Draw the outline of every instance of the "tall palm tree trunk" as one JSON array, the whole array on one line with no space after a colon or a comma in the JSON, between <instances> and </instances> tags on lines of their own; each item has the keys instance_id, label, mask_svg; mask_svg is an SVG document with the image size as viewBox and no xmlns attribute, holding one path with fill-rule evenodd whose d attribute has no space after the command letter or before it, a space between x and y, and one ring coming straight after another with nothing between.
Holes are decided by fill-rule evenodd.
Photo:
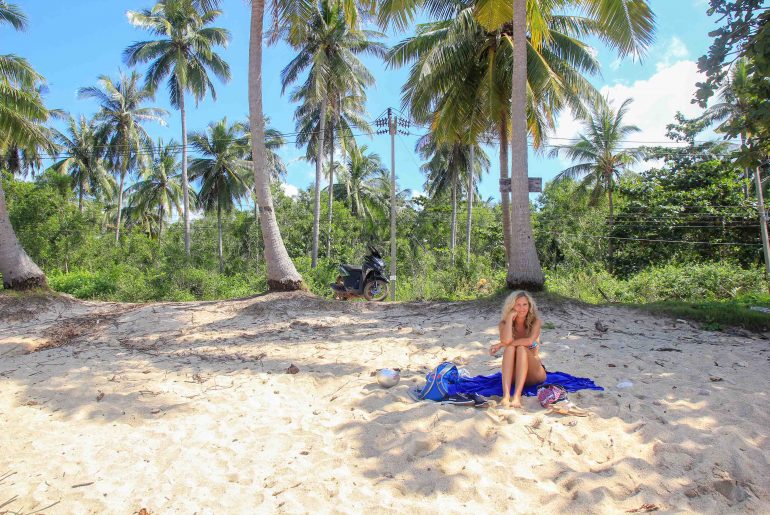
<instances>
[{"instance_id":1,"label":"tall palm tree trunk","mask_svg":"<svg viewBox=\"0 0 770 515\"><path fill-rule=\"evenodd\" d=\"M456 163L453 167L451 178L451 211L450 234L450 262L452 266L454 266L455 260L456 235L457 217L457 176ZM456 150L454 154L457 154Z\"/></svg>"},{"instance_id":2,"label":"tall palm tree trunk","mask_svg":"<svg viewBox=\"0 0 770 515\"><path fill-rule=\"evenodd\" d=\"M327 105L327 99L325 96L321 103L319 126L319 131L317 143L316 170L314 200L314 216L312 238L313 238L312 245L311 268L315 268L317 264L319 242L320 210L321 201L320 196L320 191L322 172L323 148L324 144L325 128Z\"/></svg>"},{"instance_id":3,"label":"tall palm tree trunk","mask_svg":"<svg viewBox=\"0 0 770 515\"><path fill-rule=\"evenodd\" d=\"M8 289L21 290L36 288L47 288L47 282L44 273L31 259L19 243L9 219L2 182L0 180L0 275L2 275L4 288Z\"/></svg>"},{"instance_id":4,"label":"tall palm tree trunk","mask_svg":"<svg viewBox=\"0 0 770 515\"><path fill-rule=\"evenodd\" d=\"M259 213L256 189L253 191L254 199L254 212L256 233L257 239L261 238L260 222ZM259 251L258 244L255 240L254 257L254 261L257 262L259 261Z\"/></svg>"},{"instance_id":5,"label":"tall palm tree trunk","mask_svg":"<svg viewBox=\"0 0 770 515\"><path fill-rule=\"evenodd\" d=\"M608 238L608 270L611 274L613 271L613 261L614 247L612 238L612 234L614 225L613 187L613 184L611 172L606 176L608 197L609 213L609 233L610 238Z\"/></svg>"},{"instance_id":6,"label":"tall palm tree trunk","mask_svg":"<svg viewBox=\"0 0 770 515\"><path fill-rule=\"evenodd\" d=\"M116 228L115 243L118 244L119 240L121 221L122 216L123 194L124 183L127 167L127 161L128 157L124 156L123 162L121 164L120 178L119 185L118 198L117 215Z\"/></svg>"},{"instance_id":7,"label":"tall palm tree trunk","mask_svg":"<svg viewBox=\"0 0 770 515\"><path fill-rule=\"evenodd\" d=\"M164 213L163 205L162 201L159 205L159 221L158 242L158 246L160 249L162 238L163 221Z\"/></svg>"},{"instance_id":8,"label":"tall palm tree trunk","mask_svg":"<svg viewBox=\"0 0 770 515\"><path fill-rule=\"evenodd\" d=\"M474 172L475 150L474 142L472 142L470 147L469 158L470 163L468 173L467 200L466 236L466 263L470 263L471 249L471 235L472 213L472 209L474 190Z\"/></svg>"},{"instance_id":9,"label":"tall palm tree trunk","mask_svg":"<svg viewBox=\"0 0 770 515\"><path fill-rule=\"evenodd\" d=\"M220 273L223 273L224 269L223 254L223 248L222 225L222 211L221 206L218 202L217 209L217 215L218 237L218 247L219 269Z\"/></svg>"},{"instance_id":10,"label":"tall palm tree trunk","mask_svg":"<svg viewBox=\"0 0 770 515\"><path fill-rule=\"evenodd\" d=\"M182 178L183 200L184 234L185 253L189 259L191 253L190 248L190 225L189 202L188 166L187 151L187 145L186 114L185 106L184 91L181 91L178 96L181 116L182 138Z\"/></svg>"},{"instance_id":11,"label":"tall palm tree trunk","mask_svg":"<svg viewBox=\"0 0 770 515\"><path fill-rule=\"evenodd\" d=\"M527 132L526 106L527 98L527 43L526 0L514 0L513 29L513 57L512 80L511 121L511 206L512 234L507 277L507 283L510 288L525 288L531 290L539 290L543 288L544 278L535 247L532 231L528 189Z\"/></svg>"},{"instance_id":12,"label":"tall palm tree trunk","mask_svg":"<svg viewBox=\"0 0 770 515\"><path fill-rule=\"evenodd\" d=\"M748 167L746 165L744 168L744 173L743 177L744 181L744 196L747 201L749 200L749 181L751 174ZM741 148L744 148L746 144L746 140L747 136L746 131L741 131L740 136L741 144Z\"/></svg>"},{"instance_id":13,"label":"tall palm tree trunk","mask_svg":"<svg viewBox=\"0 0 770 515\"><path fill-rule=\"evenodd\" d=\"M251 0L251 14L249 56L249 115L252 132L252 147L254 180L265 252L268 289L272 291L289 291L304 289L302 279L286 251L275 216L269 184L270 179L265 166L264 121L262 102L262 51L264 8L264 0Z\"/></svg>"},{"instance_id":14,"label":"tall palm tree trunk","mask_svg":"<svg viewBox=\"0 0 770 515\"><path fill-rule=\"evenodd\" d=\"M333 196L334 174L334 132L336 124L333 123L329 134L331 143L330 147L329 164L328 206L328 224L327 245L326 256L329 260L331 256L331 242L332 228L333 206Z\"/></svg>"},{"instance_id":15,"label":"tall palm tree trunk","mask_svg":"<svg viewBox=\"0 0 770 515\"><path fill-rule=\"evenodd\" d=\"M83 211L83 204L84 186L82 178L79 185L78 199L79 211L82 215Z\"/></svg>"},{"instance_id":16,"label":"tall palm tree trunk","mask_svg":"<svg viewBox=\"0 0 770 515\"><path fill-rule=\"evenodd\" d=\"M511 237L510 195L506 184L509 178L508 169L508 144L507 121L503 116L498 127L500 145L499 152L500 186L501 200L502 222L503 236L506 262L506 266L510 261Z\"/></svg>"}]
</instances>

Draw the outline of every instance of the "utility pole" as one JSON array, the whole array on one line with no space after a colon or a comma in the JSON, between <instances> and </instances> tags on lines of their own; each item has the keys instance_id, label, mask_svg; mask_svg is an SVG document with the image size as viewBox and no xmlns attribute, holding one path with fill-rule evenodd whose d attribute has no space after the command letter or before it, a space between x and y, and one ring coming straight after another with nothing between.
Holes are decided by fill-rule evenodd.
<instances>
[{"instance_id":1,"label":"utility pole","mask_svg":"<svg viewBox=\"0 0 770 515\"><path fill-rule=\"evenodd\" d=\"M762 166L761 165L756 168L755 177L755 183L757 198L757 204L759 216L761 236L762 237L763 251L766 270L766 280L770 282L770 245L768 241L768 232L767 225L768 217L765 208L762 187L761 170ZM770 284L767 289L770 293Z\"/></svg>"},{"instance_id":2,"label":"utility pole","mask_svg":"<svg viewBox=\"0 0 770 515\"><path fill-rule=\"evenodd\" d=\"M410 125L410 121L393 115L393 109L389 107L387 110L387 118L380 118L375 121L375 125L379 127L388 127L377 131L377 134L383 134L388 133L391 138L391 188L390 211L390 241L391 253L389 277L390 285L391 300L394 301L396 292L397 249L396 236L396 185L395 162L395 137L397 133L405 135L409 135L407 130Z\"/></svg>"}]
</instances>

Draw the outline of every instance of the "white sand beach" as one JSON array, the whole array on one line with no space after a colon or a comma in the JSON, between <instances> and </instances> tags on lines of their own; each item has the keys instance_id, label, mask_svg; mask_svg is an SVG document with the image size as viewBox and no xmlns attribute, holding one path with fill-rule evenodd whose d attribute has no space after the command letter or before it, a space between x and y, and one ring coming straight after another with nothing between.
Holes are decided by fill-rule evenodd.
<instances>
[{"instance_id":1,"label":"white sand beach","mask_svg":"<svg viewBox=\"0 0 770 515\"><path fill-rule=\"evenodd\" d=\"M487 355L499 317L498 302L377 304L328 301L303 292L221 302L130 304L85 302L67 298L0 298L0 512L61 514L194 513L615 513L770 513L770 398L770 341L760 335L705 332L692 324L620 308L541 301L542 318L556 327L544 331L541 354L548 369L591 378L607 390L572 393L570 399L593 414L586 418L548 414L529 396L522 410L482 409L413 402L405 393L444 359L459 361L474 375L497 371L501 360ZM401 382L391 390L379 387L373 374L382 367L401 368ZM598 319L609 329L603 333L594 328Z\"/></svg>"}]
</instances>

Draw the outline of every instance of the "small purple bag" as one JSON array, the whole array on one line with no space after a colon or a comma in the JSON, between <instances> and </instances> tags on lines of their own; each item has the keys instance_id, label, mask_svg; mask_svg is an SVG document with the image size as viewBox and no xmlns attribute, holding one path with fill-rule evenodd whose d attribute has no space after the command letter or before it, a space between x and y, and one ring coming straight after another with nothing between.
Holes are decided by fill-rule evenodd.
<instances>
[{"instance_id":1,"label":"small purple bag","mask_svg":"<svg viewBox=\"0 0 770 515\"><path fill-rule=\"evenodd\" d=\"M549 408L555 403L568 401L567 392L565 388L557 384L543 384L537 388L537 398L543 408Z\"/></svg>"}]
</instances>

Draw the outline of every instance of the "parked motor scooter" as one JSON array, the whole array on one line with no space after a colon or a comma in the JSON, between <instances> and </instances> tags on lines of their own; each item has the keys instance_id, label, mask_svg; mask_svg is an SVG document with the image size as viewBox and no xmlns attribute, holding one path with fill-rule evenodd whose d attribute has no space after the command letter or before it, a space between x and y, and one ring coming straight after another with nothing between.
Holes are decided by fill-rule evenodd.
<instances>
[{"instance_id":1,"label":"parked motor scooter","mask_svg":"<svg viewBox=\"0 0 770 515\"><path fill-rule=\"evenodd\" d=\"M389 280L385 278L385 263L381 255L375 247L369 247L369 254L365 257L361 267L347 264L338 265L340 273L336 282L330 285L335 297L342 300L359 297L363 297L368 300L381 301L387 297Z\"/></svg>"}]
</instances>

